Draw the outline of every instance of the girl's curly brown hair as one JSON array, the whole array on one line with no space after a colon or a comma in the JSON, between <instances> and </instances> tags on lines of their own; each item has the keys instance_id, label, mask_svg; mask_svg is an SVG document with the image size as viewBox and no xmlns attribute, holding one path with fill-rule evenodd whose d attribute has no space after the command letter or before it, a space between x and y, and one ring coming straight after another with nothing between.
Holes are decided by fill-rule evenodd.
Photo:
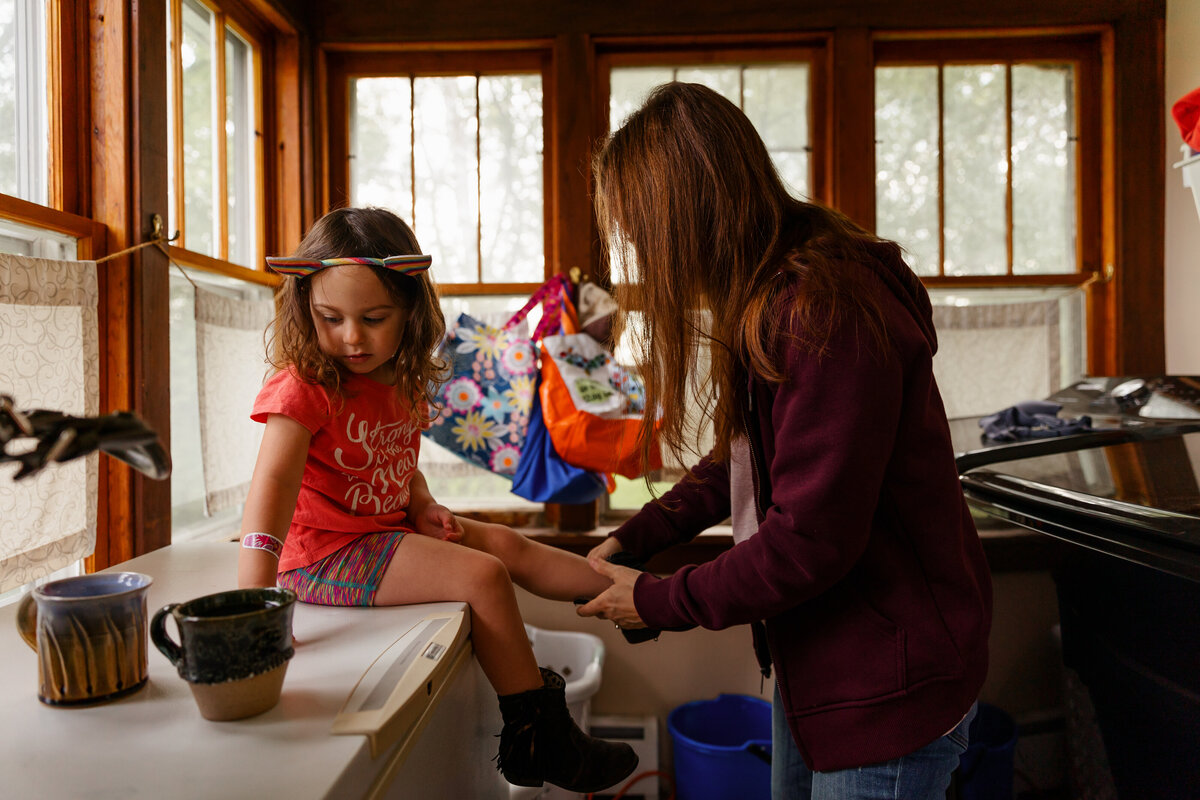
<instances>
[{"instance_id":1,"label":"girl's curly brown hair","mask_svg":"<svg viewBox=\"0 0 1200 800\"><path fill-rule=\"evenodd\" d=\"M426 422L435 411L433 389L445 373L446 365L435 353L445 334L445 324L434 285L426 272L408 276L382 267L371 266L393 302L407 314L400 346L393 360L396 393L414 415L423 407ZM313 225L293 255L316 260L343 257L385 258L389 256L419 254L421 249L411 229L400 217L383 208L340 208L325 215ZM268 331L268 362L277 370L294 369L301 380L327 388L337 397L344 396L343 369L320 350L310 308L310 278L286 276L275 296L276 315Z\"/></svg>"}]
</instances>

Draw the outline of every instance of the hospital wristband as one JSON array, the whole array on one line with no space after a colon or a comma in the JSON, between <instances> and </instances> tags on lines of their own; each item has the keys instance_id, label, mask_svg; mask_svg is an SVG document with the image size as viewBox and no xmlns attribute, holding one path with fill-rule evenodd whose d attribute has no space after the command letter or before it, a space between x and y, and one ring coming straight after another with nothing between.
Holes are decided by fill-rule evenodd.
<instances>
[{"instance_id":1,"label":"hospital wristband","mask_svg":"<svg viewBox=\"0 0 1200 800\"><path fill-rule=\"evenodd\" d=\"M282 553L283 547L283 542L277 538L269 534L260 532L247 533L242 539L241 546L246 549L255 549L265 551L273 555L278 559Z\"/></svg>"}]
</instances>

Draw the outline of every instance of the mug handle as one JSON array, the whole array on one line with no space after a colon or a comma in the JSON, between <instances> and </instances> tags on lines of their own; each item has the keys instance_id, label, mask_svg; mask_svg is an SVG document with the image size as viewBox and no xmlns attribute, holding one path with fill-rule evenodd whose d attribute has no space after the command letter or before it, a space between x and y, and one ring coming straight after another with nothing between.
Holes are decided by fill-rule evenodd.
<instances>
[{"instance_id":1,"label":"mug handle","mask_svg":"<svg viewBox=\"0 0 1200 800\"><path fill-rule=\"evenodd\" d=\"M183 656L181 648L168 635L165 627L166 617L180 604L172 603L163 607L156 612L151 620L149 632L151 639L159 651L163 653L173 665L178 666Z\"/></svg>"},{"instance_id":2,"label":"mug handle","mask_svg":"<svg viewBox=\"0 0 1200 800\"><path fill-rule=\"evenodd\" d=\"M16 621L19 633L24 640L32 649L37 650L37 642L36 627L37 613L32 592L28 592L22 597L17 608Z\"/></svg>"}]
</instances>

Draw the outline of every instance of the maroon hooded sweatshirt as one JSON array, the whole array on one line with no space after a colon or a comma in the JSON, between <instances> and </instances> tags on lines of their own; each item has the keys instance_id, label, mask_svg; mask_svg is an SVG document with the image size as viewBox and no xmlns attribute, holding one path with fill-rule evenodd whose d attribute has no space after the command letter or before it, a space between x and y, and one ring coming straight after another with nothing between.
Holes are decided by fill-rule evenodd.
<instances>
[{"instance_id":1,"label":"maroon hooded sweatshirt","mask_svg":"<svg viewBox=\"0 0 1200 800\"><path fill-rule=\"evenodd\" d=\"M640 575L633 592L636 608L647 625L658 629L697 626L716 629L763 620L791 733L808 767L821 772L887 761L921 748L955 727L977 698L987 670L992 601L989 569L959 484L945 411L931 369L936 343L928 294L891 245L879 244L860 262L838 262L837 269L857 270L880 306L887 338L881 347L851 309L835 324L827 347L819 356L807 348L780 346L788 377L779 385L751 380L746 405L759 526L755 534L704 565L683 567L668 578ZM658 503L650 503L613 533L626 550L644 559L725 520L731 512L729 466L706 457Z\"/></svg>"}]
</instances>

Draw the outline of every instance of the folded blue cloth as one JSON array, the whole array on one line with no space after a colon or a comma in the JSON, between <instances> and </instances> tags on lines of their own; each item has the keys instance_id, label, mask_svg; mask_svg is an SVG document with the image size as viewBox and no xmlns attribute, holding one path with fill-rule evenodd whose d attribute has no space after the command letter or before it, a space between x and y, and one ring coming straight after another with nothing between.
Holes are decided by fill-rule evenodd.
<instances>
[{"instance_id":1,"label":"folded blue cloth","mask_svg":"<svg viewBox=\"0 0 1200 800\"><path fill-rule=\"evenodd\" d=\"M1091 418L1085 415L1077 418L1059 418L1057 415L1062 405L1048 401L1033 400L1022 402L996 413L980 418L979 424L984 430L983 435L986 440L996 442L1010 442L1060 436L1092 430Z\"/></svg>"}]
</instances>

